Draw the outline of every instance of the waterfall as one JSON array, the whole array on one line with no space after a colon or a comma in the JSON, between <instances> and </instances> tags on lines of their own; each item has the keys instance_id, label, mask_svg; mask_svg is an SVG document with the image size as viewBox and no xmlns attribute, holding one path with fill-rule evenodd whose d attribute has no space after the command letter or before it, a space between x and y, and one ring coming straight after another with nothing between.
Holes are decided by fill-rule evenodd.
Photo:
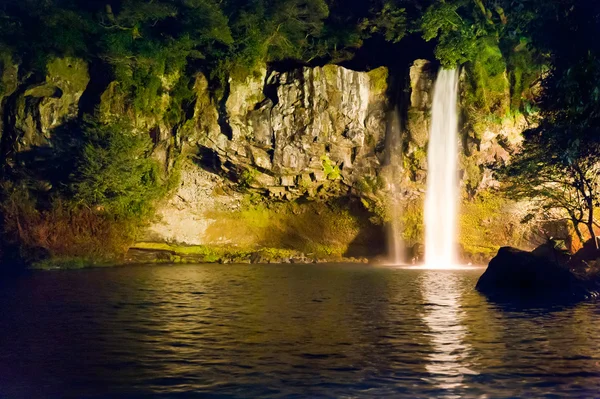
<instances>
[{"instance_id":1,"label":"waterfall","mask_svg":"<svg viewBox=\"0 0 600 399\"><path fill-rule=\"evenodd\" d=\"M428 162L427 187L425 205L425 263L428 268L445 268L457 264L456 237L457 232L456 223L458 192L457 172L458 140L457 94L458 88L458 74L456 70L447 70L441 69L438 75L434 88L431 125L428 149Z\"/></svg>"},{"instance_id":2,"label":"waterfall","mask_svg":"<svg viewBox=\"0 0 600 399\"><path fill-rule=\"evenodd\" d=\"M400 186L402 171L402 136L399 109L394 109L388 113L386 132L386 159L383 172L383 177L388 187L389 193L388 201L390 221L387 225L388 260L391 264L398 265L403 263L405 259L404 248L402 236L402 211L400 191Z\"/></svg>"}]
</instances>

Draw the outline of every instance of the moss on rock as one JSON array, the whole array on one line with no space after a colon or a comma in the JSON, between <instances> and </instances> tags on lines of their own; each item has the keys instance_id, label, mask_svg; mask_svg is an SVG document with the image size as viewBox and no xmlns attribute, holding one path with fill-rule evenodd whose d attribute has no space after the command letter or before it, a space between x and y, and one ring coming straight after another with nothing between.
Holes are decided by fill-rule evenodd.
<instances>
[{"instance_id":1,"label":"moss on rock","mask_svg":"<svg viewBox=\"0 0 600 399\"><path fill-rule=\"evenodd\" d=\"M369 78L370 84L370 90L373 95L383 95L386 91L388 87L388 69L385 67L379 67L368 72L367 74Z\"/></svg>"},{"instance_id":2,"label":"moss on rock","mask_svg":"<svg viewBox=\"0 0 600 399\"><path fill-rule=\"evenodd\" d=\"M495 191L489 191L480 192L474 199L462 201L459 216L459 242L463 250L463 254L470 259L484 261L490 260L501 246L527 247L528 237L528 226L520 223L524 216L522 206L499 195Z\"/></svg>"}]
</instances>

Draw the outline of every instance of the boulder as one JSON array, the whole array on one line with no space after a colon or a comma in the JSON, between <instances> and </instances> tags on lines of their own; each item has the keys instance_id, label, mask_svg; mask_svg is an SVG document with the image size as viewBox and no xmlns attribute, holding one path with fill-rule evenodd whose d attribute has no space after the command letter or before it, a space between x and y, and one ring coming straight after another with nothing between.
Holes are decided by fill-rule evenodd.
<instances>
[{"instance_id":1,"label":"boulder","mask_svg":"<svg viewBox=\"0 0 600 399\"><path fill-rule=\"evenodd\" d=\"M490 262L487 269L477 282L476 289L491 299L505 301L539 301L568 302L582 300L597 296L600 288L599 282L595 279L578 277L567 269L551 259L529 252L509 247L502 247Z\"/></svg>"},{"instance_id":2,"label":"boulder","mask_svg":"<svg viewBox=\"0 0 600 399\"><path fill-rule=\"evenodd\" d=\"M539 257L562 266L566 266L569 262L571 257L566 249L560 248L560 241L551 238L545 243L539 246L532 251L532 254Z\"/></svg>"},{"instance_id":3,"label":"boulder","mask_svg":"<svg viewBox=\"0 0 600 399\"><path fill-rule=\"evenodd\" d=\"M581 271L587 269L587 268L591 262L596 262L599 257L600 259L600 250L596 249L596 246L594 240L590 239L572 256L569 262L569 267L573 270Z\"/></svg>"}]
</instances>

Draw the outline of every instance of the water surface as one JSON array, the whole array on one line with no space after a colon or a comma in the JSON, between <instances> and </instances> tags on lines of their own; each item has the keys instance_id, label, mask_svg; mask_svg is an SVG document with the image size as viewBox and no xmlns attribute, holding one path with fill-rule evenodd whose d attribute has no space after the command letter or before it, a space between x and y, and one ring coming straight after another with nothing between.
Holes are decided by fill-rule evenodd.
<instances>
[{"instance_id":1,"label":"water surface","mask_svg":"<svg viewBox=\"0 0 600 399\"><path fill-rule=\"evenodd\" d=\"M358 265L161 265L75 271L37 272L0 281L0 398L184 397L223 398L273 397L455 398L464 397L596 397L600 391L600 305L596 302L546 309L511 309L489 303L472 288L483 270L409 270Z\"/></svg>"}]
</instances>

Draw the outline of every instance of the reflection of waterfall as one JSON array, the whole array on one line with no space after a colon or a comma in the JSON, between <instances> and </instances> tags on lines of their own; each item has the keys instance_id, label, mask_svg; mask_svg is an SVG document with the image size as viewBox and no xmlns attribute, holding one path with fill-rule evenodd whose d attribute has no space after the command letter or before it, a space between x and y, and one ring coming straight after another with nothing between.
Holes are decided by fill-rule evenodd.
<instances>
[{"instance_id":1,"label":"reflection of waterfall","mask_svg":"<svg viewBox=\"0 0 600 399\"><path fill-rule=\"evenodd\" d=\"M478 374L469 369L470 364L466 360L470 347L465 341L466 329L462 323L464 316L460 306L461 294L459 290L459 278L456 273L435 271L425 271L422 277L421 286L423 298L426 304L422 317L428 327L433 351L428 357L427 371L431 374L432 381L441 389L453 389L461 386L465 374Z\"/></svg>"},{"instance_id":2,"label":"reflection of waterfall","mask_svg":"<svg viewBox=\"0 0 600 399\"><path fill-rule=\"evenodd\" d=\"M402 236L402 213L400 189L402 166L402 138L399 112L396 108L388 114L386 138L386 163L383 175L389 191L388 205L389 219L387 226L388 256L389 261L396 265L404 262L404 248Z\"/></svg>"},{"instance_id":3,"label":"reflection of waterfall","mask_svg":"<svg viewBox=\"0 0 600 399\"><path fill-rule=\"evenodd\" d=\"M441 70L435 83L432 110L432 118L428 149L428 162L427 189L425 205L425 229L426 233L425 252L425 262L429 268L442 268L455 264L457 260L455 243L456 229L457 198L458 194L457 185L457 154L458 150L457 137L458 124L457 107L458 74L456 70Z\"/></svg>"}]
</instances>

